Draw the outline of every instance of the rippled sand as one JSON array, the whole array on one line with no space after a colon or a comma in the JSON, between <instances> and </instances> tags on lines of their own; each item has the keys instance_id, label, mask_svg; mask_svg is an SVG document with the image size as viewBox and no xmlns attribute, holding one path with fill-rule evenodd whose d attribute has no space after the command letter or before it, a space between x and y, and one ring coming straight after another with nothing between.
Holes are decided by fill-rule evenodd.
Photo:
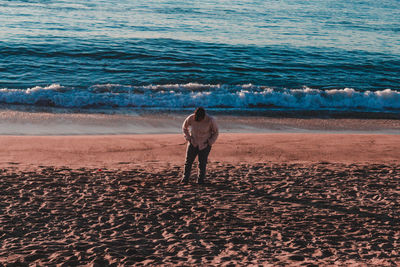
<instances>
[{"instance_id":1,"label":"rippled sand","mask_svg":"<svg viewBox=\"0 0 400 267\"><path fill-rule=\"evenodd\" d=\"M33 172L22 172L11 169L2 169L1 200L2 205L0 262L30 264L98 264L103 265L162 264L217 265L230 263L243 265L254 264L293 264L297 263L320 264L365 264L390 265L400 264L400 191L398 179L400 175L400 165L288 164L242 164L237 166L221 163L211 163L208 182L204 187L193 183L184 186L176 182L182 170L180 166L159 167L151 172L142 168L120 171L42 167Z\"/></svg>"}]
</instances>

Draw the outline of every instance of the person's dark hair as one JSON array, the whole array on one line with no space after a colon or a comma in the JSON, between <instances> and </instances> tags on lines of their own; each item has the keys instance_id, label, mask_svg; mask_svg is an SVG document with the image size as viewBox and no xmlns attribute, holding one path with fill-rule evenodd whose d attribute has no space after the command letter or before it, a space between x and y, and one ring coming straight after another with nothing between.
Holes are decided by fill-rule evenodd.
<instances>
[{"instance_id":1,"label":"person's dark hair","mask_svg":"<svg viewBox=\"0 0 400 267\"><path fill-rule=\"evenodd\" d=\"M194 115L195 113L195 121L200 121L204 119L205 117L205 113L206 113L204 108L203 107L199 107L195 110Z\"/></svg>"}]
</instances>

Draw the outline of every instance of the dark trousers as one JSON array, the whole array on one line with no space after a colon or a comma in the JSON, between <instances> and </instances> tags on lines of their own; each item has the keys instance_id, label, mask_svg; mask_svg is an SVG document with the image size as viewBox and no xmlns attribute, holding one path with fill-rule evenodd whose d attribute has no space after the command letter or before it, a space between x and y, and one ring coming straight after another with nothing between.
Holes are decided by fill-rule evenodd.
<instances>
[{"instance_id":1,"label":"dark trousers","mask_svg":"<svg viewBox=\"0 0 400 267\"><path fill-rule=\"evenodd\" d=\"M197 156L198 156L199 166L199 171L198 182L204 182L204 179L206 175L206 168L208 157L209 154L211 150L211 146L207 146L204 150L200 150L196 147L195 147L191 144L190 143L187 147L184 174L183 180L187 182L189 178L191 173L192 165L196 157Z\"/></svg>"}]
</instances>

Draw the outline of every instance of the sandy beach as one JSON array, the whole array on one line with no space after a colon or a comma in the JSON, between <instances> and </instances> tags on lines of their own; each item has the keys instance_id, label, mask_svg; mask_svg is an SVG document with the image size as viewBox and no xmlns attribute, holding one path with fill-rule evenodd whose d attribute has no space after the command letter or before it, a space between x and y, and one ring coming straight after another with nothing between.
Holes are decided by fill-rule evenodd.
<instances>
[{"instance_id":1,"label":"sandy beach","mask_svg":"<svg viewBox=\"0 0 400 267\"><path fill-rule=\"evenodd\" d=\"M322 0L294 1L170 1L72 1L0 1L0 267L139 266L341 266L400 266L400 23L399 0L372 1ZM196 154L200 156L201 162L195 161L190 174L188 166ZM203 183L205 160L208 159L206 177Z\"/></svg>"},{"instance_id":2,"label":"sandy beach","mask_svg":"<svg viewBox=\"0 0 400 267\"><path fill-rule=\"evenodd\" d=\"M188 185L179 184L184 163L185 143L180 134L79 136L0 136L1 209L0 220L0 264L73 266L80 265L105 266L158 265L222 266L236 265L295 266L342 265L363 266L396 266L400 265L400 139L400 135L290 133L234 134L222 133L213 148L209 160L206 185L195 184L196 168Z\"/></svg>"}]
</instances>

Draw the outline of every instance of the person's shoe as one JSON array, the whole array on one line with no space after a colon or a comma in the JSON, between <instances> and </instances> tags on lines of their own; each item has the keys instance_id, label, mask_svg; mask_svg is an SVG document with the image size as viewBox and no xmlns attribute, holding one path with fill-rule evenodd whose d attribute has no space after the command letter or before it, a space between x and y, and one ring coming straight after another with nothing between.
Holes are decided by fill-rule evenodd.
<instances>
[{"instance_id":1,"label":"person's shoe","mask_svg":"<svg viewBox=\"0 0 400 267\"><path fill-rule=\"evenodd\" d=\"M180 183L185 185L188 184L189 180L184 178L182 178L180 182Z\"/></svg>"}]
</instances>

